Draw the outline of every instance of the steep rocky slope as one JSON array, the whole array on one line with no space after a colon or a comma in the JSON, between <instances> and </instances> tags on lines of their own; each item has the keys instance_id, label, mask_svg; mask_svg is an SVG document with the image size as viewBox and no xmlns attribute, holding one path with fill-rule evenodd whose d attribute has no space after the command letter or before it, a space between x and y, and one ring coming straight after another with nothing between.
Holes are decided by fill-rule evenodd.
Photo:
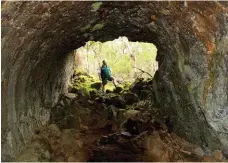
<instances>
[{"instance_id":1,"label":"steep rocky slope","mask_svg":"<svg viewBox=\"0 0 228 163\"><path fill-rule=\"evenodd\" d=\"M84 94L84 89L77 89L77 93L69 93L62 95L57 104L52 108L51 117L51 124L36 130L33 139L28 148L17 157L15 161L59 161L63 162L68 161L72 162L77 161L83 162L90 161L116 161L206 161L226 161L221 151L218 150L214 151L210 150L206 152L198 146L190 143L176 135L173 131L174 126L168 117L163 117L153 102L151 86L152 82L139 79L129 89L123 90L119 87L112 92L110 90L104 97L99 90L93 90L88 94ZM76 75L74 80L78 84L88 82L92 79L85 75ZM75 89L70 89L70 92L75 92Z\"/></svg>"}]
</instances>

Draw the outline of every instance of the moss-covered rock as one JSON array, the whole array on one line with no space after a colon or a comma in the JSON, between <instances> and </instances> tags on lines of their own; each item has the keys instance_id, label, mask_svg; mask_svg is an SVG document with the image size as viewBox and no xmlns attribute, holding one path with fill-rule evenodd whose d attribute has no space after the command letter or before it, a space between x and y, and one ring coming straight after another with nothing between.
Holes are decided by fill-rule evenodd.
<instances>
[{"instance_id":1,"label":"moss-covered rock","mask_svg":"<svg viewBox=\"0 0 228 163\"><path fill-rule=\"evenodd\" d=\"M125 99L127 105L131 105L138 102L139 98L138 97L135 93L128 92L128 93L123 94L123 98Z\"/></svg>"},{"instance_id":2,"label":"moss-covered rock","mask_svg":"<svg viewBox=\"0 0 228 163\"><path fill-rule=\"evenodd\" d=\"M91 11L94 12L98 11L103 3L104 2L96 2L92 4L91 7Z\"/></svg>"},{"instance_id":3,"label":"moss-covered rock","mask_svg":"<svg viewBox=\"0 0 228 163\"><path fill-rule=\"evenodd\" d=\"M87 25L84 27L80 28L81 33L82 32L84 32L88 31L91 27L90 23L89 25Z\"/></svg>"},{"instance_id":4,"label":"moss-covered rock","mask_svg":"<svg viewBox=\"0 0 228 163\"><path fill-rule=\"evenodd\" d=\"M124 89L122 87L118 86L113 90L113 93L119 93Z\"/></svg>"},{"instance_id":5,"label":"moss-covered rock","mask_svg":"<svg viewBox=\"0 0 228 163\"><path fill-rule=\"evenodd\" d=\"M93 88L97 90L100 90L102 86L102 83L100 82L95 82L91 84L91 88Z\"/></svg>"},{"instance_id":6,"label":"moss-covered rock","mask_svg":"<svg viewBox=\"0 0 228 163\"><path fill-rule=\"evenodd\" d=\"M97 31L102 29L105 25L106 24L101 23L97 23L99 24L94 25L92 29L91 28L91 32Z\"/></svg>"}]
</instances>

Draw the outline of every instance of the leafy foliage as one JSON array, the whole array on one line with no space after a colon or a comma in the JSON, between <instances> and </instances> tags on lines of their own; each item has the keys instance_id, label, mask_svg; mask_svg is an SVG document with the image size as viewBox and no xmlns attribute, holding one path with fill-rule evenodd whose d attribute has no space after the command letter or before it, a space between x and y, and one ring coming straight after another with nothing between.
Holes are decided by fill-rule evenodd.
<instances>
[{"instance_id":1,"label":"leafy foliage","mask_svg":"<svg viewBox=\"0 0 228 163\"><path fill-rule=\"evenodd\" d=\"M113 76L117 78L118 80L123 81L133 81L137 77L141 77L148 78L149 76L144 73L143 75L139 68L149 73L153 76L157 68L157 63L155 59L157 51L156 46L150 43L133 42L129 42L126 37L120 37L112 41L108 41L103 43L99 42L91 41L87 42L85 46L80 48L75 51L75 59L77 67L78 68L86 72L91 75L98 77L98 74L103 60L106 60L112 71ZM137 70L134 66L138 68Z\"/></svg>"}]
</instances>

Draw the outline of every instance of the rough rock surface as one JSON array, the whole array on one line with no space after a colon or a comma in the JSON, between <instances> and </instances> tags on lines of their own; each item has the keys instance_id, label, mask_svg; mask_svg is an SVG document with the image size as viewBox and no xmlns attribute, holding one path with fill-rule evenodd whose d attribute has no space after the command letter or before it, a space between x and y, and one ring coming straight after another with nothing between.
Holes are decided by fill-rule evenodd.
<instances>
[{"instance_id":1,"label":"rough rock surface","mask_svg":"<svg viewBox=\"0 0 228 163\"><path fill-rule=\"evenodd\" d=\"M158 49L159 70L156 75L153 85L157 102L163 109L163 113L171 115L171 119L175 124L174 131L191 141L208 147L223 150L228 147L228 84L228 57L227 53L228 29L228 6L227 2L187 2L187 6L182 2L103 2L98 5L94 2L2 2L2 100L2 160L7 161L16 156L28 143L34 130L49 121L49 112L61 93L67 90L68 80L71 74L73 57L71 54L65 55L72 50L83 45L88 40L108 41L123 35L128 37L132 41L142 41L154 43Z\"/></svg>"}]
</instances>

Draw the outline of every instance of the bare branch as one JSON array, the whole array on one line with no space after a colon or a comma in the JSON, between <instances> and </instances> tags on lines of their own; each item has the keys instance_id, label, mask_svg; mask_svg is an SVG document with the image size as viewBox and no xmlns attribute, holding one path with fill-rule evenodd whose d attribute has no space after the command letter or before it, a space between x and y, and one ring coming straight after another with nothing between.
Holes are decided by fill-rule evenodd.
<instances>
[{"instance_id":1,"label":"bare branch","mask_svg":"<svg viewBox=\"0 0 228 163\"><path fill-rule=\"evenodd\" d=\"M144 73L148 74L152 79L154 77L149 73L139 68L135 67L133 67L139 70Z\"/></svg>"}]
</instances>

